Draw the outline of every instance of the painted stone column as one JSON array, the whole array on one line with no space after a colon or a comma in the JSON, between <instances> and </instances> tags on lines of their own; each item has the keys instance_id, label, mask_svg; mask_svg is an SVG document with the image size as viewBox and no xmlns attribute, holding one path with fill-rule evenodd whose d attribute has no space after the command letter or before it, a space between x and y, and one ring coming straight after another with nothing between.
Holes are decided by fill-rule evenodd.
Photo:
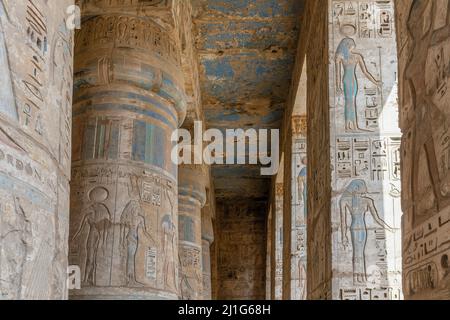
<instances>
[{"instance_id":1,"label":"painted stone column","mask_svg":"<svg viewBox=\"0 0 450 320\"><path fill-rule=\"evenodd\" d=\"M403 133L402 148L402 206L404 211L403 224L403 284L405 299L450 299L450 108L450 17L450 0L428 1L403 1L395 1L398 25L399 71L400 122Z\"/></svg>"},{"instance_id":2,"label":"painted stone column","mask_svg":"<svg viewBox=\"0 0 450 320\"><path fill-rule=\"evenodd\" d=\"M203 281L203 300L211 300L212 298L211 258L211 246L214 242L214 233L212 219L211 214L209 210L203 210L202 215L202 259Z\"/></svg>"},{"instance_id":3,"label":"painted stone column","mask_svg":"<svg viewBox=\"0 0 450 320\"><path fill-rule=\"evenodd\" d=\"M291 253L291 300L306 300L307 296L307 244L307 196L308 192L307 185L307 140L306 142L307 120L306 115L295 115L292 120L293 132L292 147L293 145L292 156L292 202Z\"/></svg>"},{"instance_id":4,"label":"painted stone column","mask_svg":"<svg viewBox=\"0 0 450 320\"><path fill-rule=\"evenodd\" d=\"M332 252L332 299L353 300L394 300L402 298L401 233L401 211L400 149L401 135L398 124L397 65L397 52L393 1L331 1L329 12L330 87L330 114L332 182L331 222Z\"/></svg>"},{"instance_id":5,"label":"painted stone column","mask_svg":"<svg viewBox=\"0 0 450 320\"><path fill-rule=\"evenodd\" d=\"M271 208L269 212L267 221L266 226L266 232L267 236L266 243L266 300L272 300L272 264L273 238L272 240L273 234L272 226L273 224L273 209Z\"/></svg>"},{"instance_id":6,"label":"painted stone column","mask_svg":"<svg viewBox=\"0 0 450 320\"><path fill-rule=\"evenodd\" d=\"M201 300L203 297L203 281L202 250L203 245L202 238L202 209L206 202L206 176L205 168L201 166L184 166L180 166L179 181L179 246L181 269L180 275L181 291L183 300Z\"/></svg>"},{"instance_id":7,"label":"painted stone column","mask_svg":"<svg viewBox=\"0 0 450 320\"><path fill-rule=\"evenodd\" d=\"M101 9L84 21L81 29L76 35L75 66L74 131L71 212L70 253L71 264L80 266L82 275L82 290L73 292L72 299L176 299L180 296L178 246L177 167L171 160L171 135L185 119L186 107L180 59L180 50L173 31L166 25L162 26L149 14L155 12L154 6L162 2L151 1L146 5L124 7L129 14L125 16L120 14L122 3L97 2ZM145 9L148 15L137 14Z\"/></svg>"},{"instance_id":8,"label":"painted stone column","mask_svg":"<svg viewBox=\"0 0 450 320\"><path fill-rule=\"evenodd\" d=\"M70 176L73 43L73 36L66 24L66 9L74 2L69 0L53 1L34 0L12 1L2 0L0 4L0 280L0 299L67 299L67 245L69 221L69 180Z\"/></svg>"},{"instance_id":9,"label":"painted stone column","mask_svg":"<svg viewBox=\"0 0 450 320\"><path fill-rule=\"evenodd\" d=\"M275 229L274 236L275 234L274 257L275 266L274 279L274 300L283 300L283 201L284 187L283 183L276 183L275 200L275 212L274 225Z\"/></svg>"}]
</instances>

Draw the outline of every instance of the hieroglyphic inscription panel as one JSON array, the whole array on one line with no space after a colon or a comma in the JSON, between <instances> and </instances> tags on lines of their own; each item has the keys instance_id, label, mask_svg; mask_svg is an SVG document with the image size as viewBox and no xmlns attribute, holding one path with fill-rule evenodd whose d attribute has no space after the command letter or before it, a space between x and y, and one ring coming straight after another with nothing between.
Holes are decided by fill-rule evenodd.
<instances>
[{"instance_id":1,"label":"hieroglyphic inscription panel","mask_svg":"<svg viewBox=\"0 0 450 320\"><path fill-rule=\"evenodd\" d=\"M401 205L400 152L401 136L398 125L397 78L397 55L394 16L394 6L392 1L331 1L329 13L330 55L330 94L332 178L333 196L332 204L333 280L333 299L388 300L402 299L401 256Z\"/></svg>"}]
</instances>

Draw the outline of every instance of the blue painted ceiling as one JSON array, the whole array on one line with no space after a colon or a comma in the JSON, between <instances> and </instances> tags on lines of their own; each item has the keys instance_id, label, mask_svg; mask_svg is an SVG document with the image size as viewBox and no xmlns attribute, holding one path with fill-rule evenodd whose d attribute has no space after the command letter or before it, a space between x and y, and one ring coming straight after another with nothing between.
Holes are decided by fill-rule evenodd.
<instances>
[{"instance_id":1,"label":"blue painted ceiling","mask_svg":"<svg viewBox=\"0 0 450 320\"><path fill-rule=\"evenodd\" d=\"M292 74L299 33L300 15L303 0L200 0L202 5L195 21L197 32L196 44L200 62L200 72L203 107L208 127L221 129L250 128L279 128L284 109ZM254 198L267 197L271 177L261 177L257 166L219 166L213 168L217 196L224 198L242 197L244 189ZM247 188L252 188L251 193Z\"/></svg>"}]
</instances>

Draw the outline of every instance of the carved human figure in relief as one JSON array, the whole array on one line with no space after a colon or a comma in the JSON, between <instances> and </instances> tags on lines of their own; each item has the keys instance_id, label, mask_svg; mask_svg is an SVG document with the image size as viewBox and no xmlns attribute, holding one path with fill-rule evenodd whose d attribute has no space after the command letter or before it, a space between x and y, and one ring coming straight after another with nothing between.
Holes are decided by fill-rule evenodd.
<instances>
[{"instance_id":1,"label":"carved human figure in relief","mask_svg":"<svg viewBox=\"0 0 450 320\"><path fill-rule=\"evenodd\" d=\"M188 300L186 301L193 300L195 296L194 289L191 284L187 276L188 275L182 274L181 279L181 286L182 296L183 300Z\"/></svg>"},{"instance_id":2,"label":"carved human figure in relief","mask_svg":"<svg viewBox=\"0 0 450 320\"><path fill-rule=\"evenodd\" d=\"M174 209L174 205L169 192L166 192L168 201L169 201L171 208L171 213L164 216L162 220L162 251L164 254L163 272L164 284L165 288L170 288L177 292L177 285L175 260L175 254L177 245L176 240L177 228L173 221Z\"/></svg>"},{"instance_id":3,"label":"carved human figure in relief","mask_svg":"<svg viewBox=\"0 0 450 320\"><path fill-rule=\"evenodd\" d=\"M368 189L365 180L353 180L344 192L340 202L341 227L343 247L347 249L349 243L348 236L348 231L350 231L353 249L353 274L355 284L365 284L367 281L367 276L365 255L368 233L365 217L367 212L371 214L376 223L383 228L393 232L393 229L387 225L385 221L381 219L375 206L374 200L368 197ZM351 224L349 227L346 220L349 213L351 217Z\"/></svg>"},{"instance_id":4,"label":"carved human figure in relief","mask_svg":"<svg viewBox=\"0 0 450 320\"><path fill-rule=\"evenodd\" d=\"M302 159L302 163L304 166L299 173L297 180L298 188L298 193L300 202L303 204L304 208L304 221L306 221L307 213L307 196L308 192L307 185L307 157L303 157Z\"/></svg>"},{"instance_id":5,"label":"carved human figure in relief","mask_svg":"<svg viewBox=\"0 0 450 320\"><path fill-rule=\"evenodd\" d=\"M441 265L443 277L439 283L441 288L446 289L450 288L450 265L449 258L447 254L444 254L441 258Z\"/></svg>"},{"instance_id":6,"label":"carved human figure in relief","mask_svg":"<svg viewBox=\"0 0 450 320\"><path fill-rule=\"evenodd\" d=\"M83 282L85 285L92 286L96 285L96 280L97 258L99 249L106 246L108 235L108 230L112 224L110 211L103 202L107 200L109 195L108 191L101 187L95 187L89 194L89 199L92 204L87 208L81 224L78 230L73 237L71 241L76 241L86 229L87 235L86 239L82 239L84 248L86 251L86 255Z\"/></svg>"},{"instance_id":7,"label":"carved human figure in relief","mask_svg":"<svg viewBox=\"0 0 450 320\"><path fill-rule=\"evenodd\" d=\"M138 250L139 240L139 235L140 229L149 239L154 240L148 231L145 220L144 214L138 201L133 200L128 203L123 212L120 221L120 243L126 251L126 263L127 285L130 286L143 286L143 284L138 282L136 278L136 255Z\"/></svg>"},{"instance_id":8,"label":"carved human figure in relief","mask_svg":"<svg viewBox=\"0 0 450 320\"><path fill-rule=\"evenodd\" d=\"M2 293L6 292L8 299L20 299L22 292L22 281L23 273L27 260L27 256L31 250L33 243L32 226L30 212L27 212L22 205L20 198L13 196L14 205L2 212L2 208L0 206L0 297L0 301Z\"/></svg>"},{"instance_id":9,"label":"carved human figure in relief","mask_svg":"<svg viewBox=\"0 0 450 320\"><path fill-rule=\"evenodd\" d=\"M299 259L298 263L299 273L299 286L300 284L299 293L299 299L302 300L307 300L307 278L306 261L302 259Z\"/></svg>"},{"instance_id":10,"label":"carved human figure in relief","mask_svg":"<svg viewBox=\"0 0 450 320\"><path fill-rule=\"evenodd\" d=\"M371 131L369 130L360 128L358 122L358 117L357 98L359 89L358 86L358 80L356 74L357 67L359 66L365 76L379 88L381 89L382 83L373 76L368 70L366 64L362 55L354 51L356 48L356 43L352 38L346 37L340 43L337 49L335 58L336 76L336 89L338 94L344 94L345 102L345 131L350 132ZM344 72L342 75L342 68Z\"/></svg>"},{"instance_id":11,"label":"carved human figure in relief","mask_svg":"<svg viewBox=\"0 0 450 320\"><path fill-rule=\"evenodd\" d=\"M18 120L18 114L15 101L14 93L11 76L10 66L3 24L4 20L8 20L8 13L6 5L3 0L0 0L0 75L0 113L1 113L15 120Z\"/></svg>"}]
</instances>

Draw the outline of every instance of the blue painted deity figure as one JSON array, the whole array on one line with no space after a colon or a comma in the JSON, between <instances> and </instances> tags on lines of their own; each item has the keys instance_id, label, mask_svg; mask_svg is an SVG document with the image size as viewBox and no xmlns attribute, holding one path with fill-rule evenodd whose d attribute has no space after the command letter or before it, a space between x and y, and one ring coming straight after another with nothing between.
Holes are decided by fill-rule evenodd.
<instances>
[{"instance_id":1,"label":"blue painted deity figure","mask_svg":"<svg viewBox=\"0 0 450 320\"><path fill-rule=\"evenodd\" d=\"M354 51L356 47L355 41L351 38L345 37L340 43L337 49L335 58L336 76L336 86L338 94L344 94L345 102L345 128L347 132L370 131L370 130L360 128L358 122L358 118L357 97L359 89L358 86L358 80L356 74L357 66L359 66L366 77L378 87L381 88L382 84L381 81L376 80L372 74L368 70L366 64L362 55ZM342 76L342 67L344 69L344 73Z\"/></svg>"},{"instance_id":2,"label":"blue painted deity figure","mask_svg":"<svg viewBox=\"0 0 450 320\"><path fill-rule=\"evenodd\" d=\"M347 234L350 230L353 249L353 273L355 285L360 284L366 284L367 278L365 252L368 234L365 218L367 212L370 212L375 222L380 226L392 232L392 228L385 223L380 217L375 206L374 200L367 196L368 190L365 180L354 180L349 185L344 192L340 202L341 226L343 247L347 249L349 241ZM349 213L351 217L351 224L349 228L347 222L347 216Z\"/></svg>"},{"instance_id":3,"label":"blue painted deity figure","mask_svg":"<svg viewBox=\"0 0 450 320\"><path fill-rule=\"evenodd\" d=\"M307 196L308 192L307 185L307 159L305 156L302 160L302 164L306 167L303 167L299 173L298 178L298 194L300 198L300 200L303 204L304 208L304 217L306 220L307 214Z\"/></svg>"},{"instance_id":4,"label":"blue painted deity figure","mask_svg":"<svg viewBox=\"0 0 450 320\"><path fill-rule=\"evenodd\" d=\"M120 242L125 250L127 259L126 263L127 281L127 286L136 286L138 287L143 285L136 279L136 257L140 240L139 236L140 230L149 239L154 241L151 235L148 231L143 210L139 202L132 199L126 206L120 219Z\"/></svg>"}]
</instances>

